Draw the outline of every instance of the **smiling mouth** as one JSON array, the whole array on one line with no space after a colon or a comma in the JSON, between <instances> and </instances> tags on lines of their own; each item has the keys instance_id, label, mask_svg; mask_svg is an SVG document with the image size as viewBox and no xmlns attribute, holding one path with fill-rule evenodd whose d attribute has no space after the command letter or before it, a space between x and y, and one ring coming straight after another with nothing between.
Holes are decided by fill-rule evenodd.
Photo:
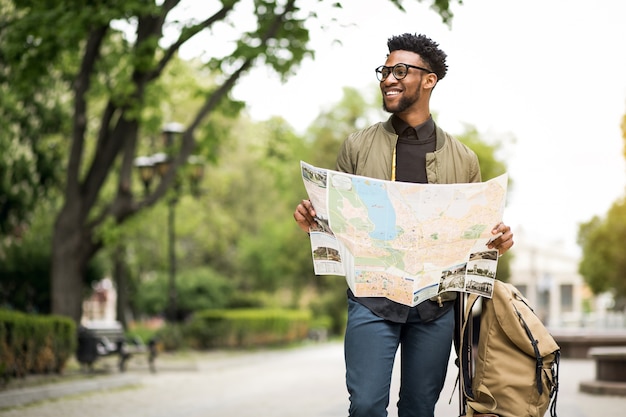
<instances>
[{"instance_id":1,"label":"smiling mouth","mask_svg":"<svg viewBox=\"0 0 626 417\"><path fill-rule=\"evenodd\" d=\"M384 96L385 94L385 97L397 96L397 95L401 94L401 91L399 90L387 90L389 91L385 91Z\"/></svg>"}]
</instances>

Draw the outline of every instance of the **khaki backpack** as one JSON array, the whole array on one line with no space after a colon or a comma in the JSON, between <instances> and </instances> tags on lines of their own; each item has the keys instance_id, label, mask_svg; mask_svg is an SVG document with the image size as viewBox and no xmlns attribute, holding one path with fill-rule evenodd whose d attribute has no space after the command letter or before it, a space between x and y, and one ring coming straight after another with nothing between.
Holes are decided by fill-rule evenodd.
<instances>
[{"instance_id":1,"label":"khaki backpack","mask_svg":"<svg viewBox=\"0 0 626 417\"><path fill-rule=\"evenodd\" d=\"M556 417L556 400L558 389L558 369L560 350L558 345L519 291L512 285L495 280L492 299L483 298L477 354L474 363L475 368L473 377L469 378L472 366L460 364L461 387L464 391L467 415L471 417L483 413L493 413L501 417L543 417L549 406L552 417ZM470 317L472 307L478 297L473 294L469 296L464 315L463 332Z\"/></svg>"}]
</instances>

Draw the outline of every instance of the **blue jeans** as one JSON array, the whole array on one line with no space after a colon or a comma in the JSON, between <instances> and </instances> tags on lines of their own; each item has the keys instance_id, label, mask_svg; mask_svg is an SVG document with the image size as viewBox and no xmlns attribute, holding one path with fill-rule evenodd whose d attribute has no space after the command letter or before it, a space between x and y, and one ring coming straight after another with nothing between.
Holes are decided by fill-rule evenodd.
<instances>
[{"instance_id":1,"label":"blue jeans","mask_svg":"<svg viewBox=\"0 0 626 417\"><path fill-rule=\"evenodd\" d=\"M396 323L385 320L375 315L367 308L353 300L348 299L348 320L345 338L346 383L350 397L349 417L387 417L393 366L398 346L401 346L401 384L398 405L398 417L434 417L434 408L444 384L449 358L454 329L454 308L439 318L429 323L422 322L415 308L411 310L407 323Z\"/></svg>"}]
</instances>

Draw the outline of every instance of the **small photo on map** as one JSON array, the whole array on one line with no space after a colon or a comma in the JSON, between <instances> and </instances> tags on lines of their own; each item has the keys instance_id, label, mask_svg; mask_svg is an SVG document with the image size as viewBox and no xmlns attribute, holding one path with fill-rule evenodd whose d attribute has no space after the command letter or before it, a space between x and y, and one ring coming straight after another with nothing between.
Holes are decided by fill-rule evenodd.
<instances>
[{"instance_id":1,"label":"small photo on map","mask_svg":"<svg viewBox=\"0 0 626 417\"><path fill-rule=\"evenodd\" d=\"M473 293L490 298L492 297L493 291L493 286L494 278L488 278L472 276L468 276L467 279L466 292Z\"/></svg>"},{"instance_id":2,"label":"small photo on map","mask_svg":"<svg viewBox=\"0 0 626 417\"><path fill-rule=\"evenodd\" d=\"M438 292L453 291L463 291L465 287L465 277L466 273L467 263L463 263L454 266L450 268L444 270L443 269Z\"/></svg>"},{"instance_id":3,"label":"small photo on map","mask_svg":"<svg viewBox=\"0 0 626 417\"><path fill-rule=\"evenodd\" d=\"M473 253L470 256L467 268L466 291L485 296L491 297L493 290L493 282L496 276L497 263L498 259L498 250L491 250L489 251L485 251Z\"/></svg>"},{"instance_id":4,"label":"small photo on map","mask_svg":"<svg viewBox=\"0 0 626 417\"><path fill-rule=\"evenodd\" d=\"M493 261L497 261L498 259L498 251L496 250L490 250L486 251L477 252L470 254L469 259L470 263L474 261L480 261L484 260Z\"/></svg>"},{"instance_id":5,"label":"small photo on map","mask_svg":"<svg viewBox=\"0 0 626 417\"><path fill-rule=\"evenodd\" d=\"M340 262L341 258L340 254L338 250L334 248L323 246L313 249L313 259L316 261L329 261Z\"/></svg>"},{"instance_id":6,"label":"small photo on map","mask_svg":"<svg viewBox=\"0 0 626 417\"><path fill-rule=\"evenodd\" d=\"M312 169L312 167L306 166L302 166L302 175L304 179L311 182L315 184L319 187L326 188L327 182L327 170Z\"/></svg>"},{"instance_id":7,"label":"small photo on map","mask_svg":"<svg viewBox=\"0 0 626 417\"><path fill-rule=\"evenodd\" d=\"M316 224L315 225L310 227L310 232L322 232L333 235L333 233L329 225L329 222L327 218L325 218L318 216L319 217L315 217Z\"/></svg>"}]
</instances>

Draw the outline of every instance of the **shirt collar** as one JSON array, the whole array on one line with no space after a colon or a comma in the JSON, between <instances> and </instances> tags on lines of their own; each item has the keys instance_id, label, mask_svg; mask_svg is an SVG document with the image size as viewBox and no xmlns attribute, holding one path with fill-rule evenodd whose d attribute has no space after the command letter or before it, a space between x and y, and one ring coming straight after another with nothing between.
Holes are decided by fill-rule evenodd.
<instances>
[{"instance_id":1,"label":"shirt collar","mask_svg":"<svg viewBox=\"0 0 626 417\"><path fill-rule=\"evenodd\" d=\"M393 115L391 120L396 134L401 135L405 130L409 128L413 128L418 140L426 140L433 137L435 134L435 125L434 121L431 116L424 122L422 124L412 127L407 123L399 117L397 115Z\"/></svg>"}]
</instances>

